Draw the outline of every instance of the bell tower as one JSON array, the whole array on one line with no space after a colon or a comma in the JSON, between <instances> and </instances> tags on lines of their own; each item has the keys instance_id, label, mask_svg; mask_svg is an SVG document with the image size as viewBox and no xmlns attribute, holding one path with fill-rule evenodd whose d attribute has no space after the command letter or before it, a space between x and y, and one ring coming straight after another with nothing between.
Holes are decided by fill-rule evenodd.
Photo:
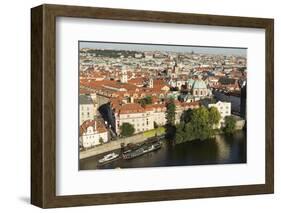
<instances>
[{"instance_id":1,"label":"bell tower","mask_svg":"<svg viewBox=\"0 0 281 213\"><path fill-rule=\"evenodd\" d=\"M149 88L153 88L153 85L154 83L152 78L150 78L149 81Z\"/></svg>"},{"instance_id":2,"label":"bell tower","mask_svg":"<svg viewBox=\"0 0 281 213\"><path fill-rule=\"evenodd\" d=\"M121 82L122 83L127 83L128 81L127 71L126 67L122 67L121 74L121 80L120 78Z\"/></svg>"}]
</instances>

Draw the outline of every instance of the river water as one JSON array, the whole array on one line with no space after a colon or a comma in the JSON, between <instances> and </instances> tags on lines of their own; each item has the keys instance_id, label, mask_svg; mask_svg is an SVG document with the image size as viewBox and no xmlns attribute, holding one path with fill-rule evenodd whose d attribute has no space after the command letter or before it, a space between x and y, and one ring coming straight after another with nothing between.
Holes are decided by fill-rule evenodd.
<instances>
[{"instance_id":1,"label":"river water","mask_svg":"<svg viewBox=\"0 0 281 213\"><path fill-rule=\"evenodd\" d=\"M221 164L242 163L246 163L246 133L243 131L238 131L231 135L217 135L216 138L203 141L195 141L174 145L164 142L162 148L156 151L149 153L143 155L133 159L127 160L120 159L105 165L99 168L97 166L97 161L103 157L106 153L86 159L80 160L80 170L103 169L126 168L158 167L169 166L177 166L200 165Z\"/></svg>"}]
</instances>

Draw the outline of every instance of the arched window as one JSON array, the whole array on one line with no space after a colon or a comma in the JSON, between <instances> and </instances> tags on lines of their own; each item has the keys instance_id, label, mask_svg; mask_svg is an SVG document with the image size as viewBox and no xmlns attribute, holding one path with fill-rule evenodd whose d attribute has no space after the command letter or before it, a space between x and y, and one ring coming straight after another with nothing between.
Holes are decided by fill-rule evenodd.
<instances>
[{"instance_id":1,"label":"arched window","mask_svg":"<svg viewBox=\"0 0 281 213\"><path fill-rule=\"evenodd\" d=\"M200 92L200 95L203 95L202 89Z\"/></svg>"}]
</instances>

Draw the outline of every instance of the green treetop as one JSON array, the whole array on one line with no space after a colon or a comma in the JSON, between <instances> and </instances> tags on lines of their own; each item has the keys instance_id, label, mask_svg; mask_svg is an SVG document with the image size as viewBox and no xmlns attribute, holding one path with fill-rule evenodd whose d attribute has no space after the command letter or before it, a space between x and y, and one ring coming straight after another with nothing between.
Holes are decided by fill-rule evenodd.
<instances>
[{"instance_id":1,"label":"green treetop","mask_svg":"<svg viewBox=\"0 0 281 213\"><path fill-rule=\"evenodd\" d=\"M236 125L236 121L234 117L232 116L226 116L225 119L225 124L224 129L223 129L225 133L230 134L232 134L235 130Z\"/></svg>"},{"instance_id":2,"label":"green treetop","mask_svg":"<svg viewBox=\"0 0 281 213\"><path fill-rule=\"evenodd\" d=\"M167 106L166 114L166 118L168 126L169 125L173 125L171 126L175 125L175 116L176 112L175 114L176 107L174 103L174 100L173 99L169 99L171 100L167 103L166 108Z\"/></svg>"},{"instance_id":3,"label":"green treetop","mask_svg":"<svg viewBox=\"0 0 281 213\"><path fill-rule=\"evenodd\" d=\"M128 137L133 135L135 131L135 129L133 125L129 123L124 123L120 126L121 134L120 132L121 136Z\"/></svg>"},{"instance_id":4,"label":"green treetop","mask_svg":"<svg viewBox=\"0 0 281 213\"><path fill-rule=\"evenodd\" d=\"M216 107L211 107L209 110L209 121L211 126L212 124L212 127L216 127L219 123L221 118L221 116L219 112Z\"/></svg>"},{"instance_id":5,"label":"green treetop","mask_svg":"<svg viewBox=\"0 0 281 213\"><path fill-rule=\"evenodd\" d=\"M141 99L140 99L139 103L143 106L150 104L152 104L152 97L151 96L147 96L145 97Z\"/></svg>"}]
</instances>

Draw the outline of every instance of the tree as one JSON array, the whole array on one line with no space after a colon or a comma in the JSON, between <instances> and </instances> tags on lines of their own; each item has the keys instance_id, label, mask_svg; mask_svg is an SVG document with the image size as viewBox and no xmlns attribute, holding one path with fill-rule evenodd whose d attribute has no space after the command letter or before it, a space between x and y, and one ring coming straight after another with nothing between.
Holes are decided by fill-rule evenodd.
<instances>
[{"instance_id":1,"label":"tree","mask_svg":"<svg viewBox=\"0 0 281 213\"><path fill-rule=\"evenodd\" d=\"M151 96L147 96L144 98L140 99L139 103L143 106L150 104L152 104L152 97Z\"/></svg>"},{"instance_id":2,"label":"tree","mask_svg":"<svg viewBox=\"0 0 281 213\"><path fill-rule=\"evenodd\" d=\"M102 137L99 138L99 143L102 144L104 143L104 141Z\"/></svg>"},{"instance_id":3,"label":"tree","mask_svg":"<svg viewBox=\"0 0 281 213\"><path fill-rule=\"evenodd\" d=\"M192 111L193 110L189 109L184 111L183 112L181 116L181 121L185 123L188 123L191 119Z\"/></svg>"},{"instance_id":4,"label":"tree","mask_svg":"<svg viewBox=\"0 0 281 213\"><path fill-rule=\"evenodd\" d=\"M191 141L196 139L195 136L194 132L193 127L190 122L188 123L186 123L184 129L184 137L186 141Z\"/></svg>"},{"instance_id":5,"label":"tree","mask_svg":"<svg viewBox=\"0 0 281 213\"><path fill-rule=\"evenodd\" d=\"M160 126L157 124L158 123L154 121L154 129L156 129Z\"/></svg>"},{"instance_id":6,"label":"tree","mask_svg":"<svg viewBox=\"0 0 281 213\"><path fill-rule=\"evenodd\" d=\"M167 108L166 112L166 116L167 124L169 125L173 125L171 126L175 125L175 113L176 107L174 103L174 100L173 99L169 99L171 100L167 103L166 108Z\"/></svg>"},{"instance_id":7,"label":"tree","mask_svg":"<svg viewBox=\"0 0 281 213\"><path fill-rule=\"evenodd\" d=\"M121 134L120 132L121 136L128 137L133 135L135 131L135 129L133 125L129 123L124 123L120 126Z\"/></svg>"},{"instance_id":8,"label":"tree","mask_svg":"<svg viewBox=\"0 0 281 213\"><path fill-rule=\"evenodd\" d=\"M230 134L232 134L235 130L236 125L236 121L234 117L232 116L226 116L225 119L225 124L224 129L223 129L225 133Z\"/></svg>"},{"instance_id":9,"label":"tree","mask_svg":"<svg viewBox=\"0 0 281 213\"><path fill-rule=\"evenodd\" d=\"M213 133L213 131L212 127L209 122L209 110L204 107L200 107L200 108L193 110L193 111L190 122L192 126L194 137L195 138L197 138L201 140L204 140L211 137Z\"/></svg>"},{"instance_id":10,"label":"tree","mask_svg":"<svg viewBox=\"0 0 281 213\"><path fill-rule=\"evenodd\" d=\"M184 139L182 134L178 133L176 133L175 136L175 142L176 144L180 144L180 143L184 142Z\"/></svg>"},{"instance_id":11,"label":"tree","mask_svg":"<svg viewBox=\"0 0 281 213\"><path fill-rule=\"evenodd\" d=\"M185 138L184 127L185 125L182 121L181 123L176 125L176 131L174 139L175 139L175 143L178 144L184 142L185 142Z\"/></svg>"},{"instance_id":12,"label":"tree","mask_svg":"<svg viewBox=\"0 0 281 213\"><path fill-rule=\"evenodd\" d=\"M217 127L218 123L219 124L221 117L220 113L219 112L216 107L211 107L209 110L209 122L212 128L213 127Z\"/></svg>"}]
</instances>

